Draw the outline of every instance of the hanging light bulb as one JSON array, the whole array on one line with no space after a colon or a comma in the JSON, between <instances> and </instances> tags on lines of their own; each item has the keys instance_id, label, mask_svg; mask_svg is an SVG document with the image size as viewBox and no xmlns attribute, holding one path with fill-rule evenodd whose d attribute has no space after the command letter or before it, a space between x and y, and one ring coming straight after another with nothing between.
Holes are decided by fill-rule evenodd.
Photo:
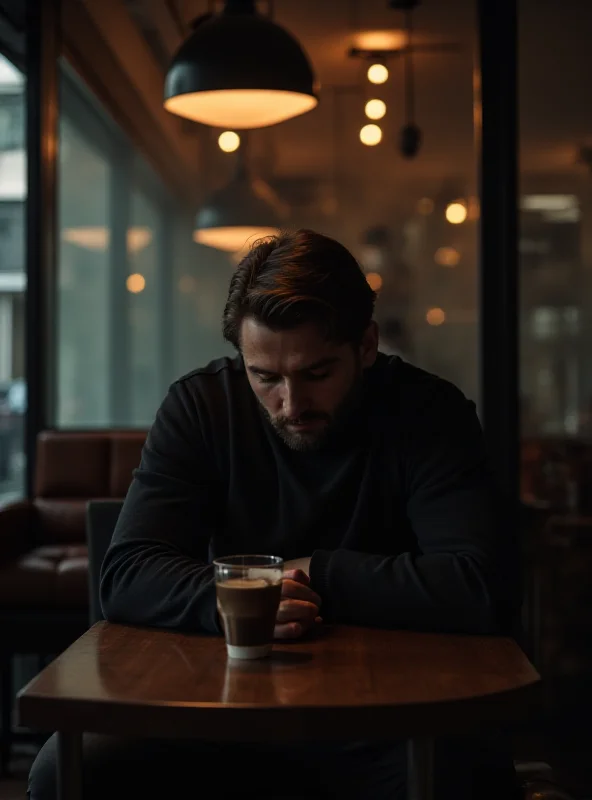
<instances>
[{"instance_id":1,"label":"hanging light bulb","mask_svg":"<svg viewBox=\"0 0 592 800\"><path fill-rule=\"evenodd\" d=\"M233 131L223 131L218 138L218 144L221 150L226 153L231 153L236 151L240 145L240 136Z\"/></svg>"},{"instance_id":2,"label":"hanging light bulb","mask_svg":"<svg viewBox=\"0 0 592 800\"><path fill-rule=\"evenodd\" d=\"M141 293L144 290L146 283L144 276L139 273L133 273L128 276L126 280L126 287L129 292L135 294Z\"/></svg>"},{"instance_id":3,"label":"hanging light bulb","mask_svg":"<svg viewBox=\"0 0 592 800\"><path fill-rule=\"evenodd\" d=\"M380 120L386 115L386 106L385 102L379 99L369 99L365 106L365 113L368 118L374 120Z\"/></svg>"},{"instance_id":4,"label":"hanging light bulb","mask_svg":"<svg viewBox=\"0 0 592 800\"><path fill-rule=\"evenodd\" d=\"M376 292L379 292L383 285L383 281L382 277L379 273L375 272L370 272L366 274L366 280L371 289Z\"/></svg>"},{"instance_id":5,"label":"hanging light bulb","mask_svg":"<svg viewBox=\"0 0 592 800\"><path fill-rule=\"evenodd\" d=\"M370 82L377 85L384 84L388 80L389 74L387 67L383 64L379 63L374 63L368 68L367 77Z\"/></svg>"},{"instance_id":6,"label":"hanging light bulb","mask_svg":"<svg viewBox=\"0 0 592 800\"><path fill-rule=\"evenodd\" d=\"M446 319L446 315L443 309L436 307L428 310L426 314L426 320L430 326L438 327L444 323Z\"/></svg>"},{"instance_id":7,"label":"hanging light bulb","mask_svg":"<svg viewBox=\"0 0 592 800\"><path fill-rule=\"evenodd\" d=\"M373 124L367 124L362 127L359 134L361 142L367 146L374 146L380 143L382 136L382 131L379 125Z\"/></svg>"},{"instance_id":8,"label":"hanging light bulb","mask_svg":"<svg viewBox=\"0 0 592 800\"><path fill-rule=\"evenodd\" d=\"M268 18L257 13L255 0L226 0L222 13L206 14L196 20L193 32L174 56L165 78L164 107L172 113L210 126L237 129L259 128L275 124L307 112L318 104L318 87L309 60L297 40L288 32Z\"/></svg>"},{"instance_id":9,"label":"hanging light bulb","mask_svg":"<svg viewBox=\"0 0 592 800\"><path fill-rule=\"evenodd\" d=\"M462 224L467 218L468 214L466 204L459 202L452 202L446 208L445 215L448 222L452 224Z\"/></svg>"}]
</instances>

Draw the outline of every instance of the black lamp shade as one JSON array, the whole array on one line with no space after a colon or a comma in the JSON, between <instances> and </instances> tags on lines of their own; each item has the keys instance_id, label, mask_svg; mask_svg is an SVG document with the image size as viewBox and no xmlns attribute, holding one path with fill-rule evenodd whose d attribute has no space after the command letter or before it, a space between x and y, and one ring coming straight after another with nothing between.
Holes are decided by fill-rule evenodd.
<instances>
[{"instance_id":1,"label":"black lamp shade","mask_svg":"<svg viewBox=\"0 0 592 800\"><path fill-rule=\"evenodd\" d=\"M257 128L272 125L303 113L315 107L318 101L314 75L307 57L295 38L276 23L256 13L232 13L224 12L207 18L199 24L174 57L165 79L164 104L170 112L208 125L233 129Z\"/></svg>"},{"instance_id":2,"label":"black lamp shade","mask_svg":"<svg viewBox=\"0 0 592 800\"><path fill-rule=\"evenodd\" d=\"M271 188L262 181L252 181L245 170L240 169L231 182L211 195L197 213L194 234L194 241L231 252L238 252L255 239L277 233L282 223L280 210Z\"/></svg>"}]
</instances>

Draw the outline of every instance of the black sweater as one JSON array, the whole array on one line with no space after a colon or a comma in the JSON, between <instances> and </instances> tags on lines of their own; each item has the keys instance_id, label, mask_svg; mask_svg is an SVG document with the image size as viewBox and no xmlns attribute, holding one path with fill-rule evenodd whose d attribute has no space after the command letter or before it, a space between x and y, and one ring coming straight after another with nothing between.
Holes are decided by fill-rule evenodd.
<instances>
[{"instance_id":1,"label":"black sweater","mask_svg":"<svg viewBox=\"0 0 592 800\"><path fill-rule=\"evenodd\" d=\"M150 431L102 569L101 598L105 616L110 621L195 631L219 632L211 559L237 553L266 553L290 559L311 556L311 585L321 597L324 621L382 627L469 633L508 632L519 605L518 550L488 473L481 431L474 407L455 387L394 357L379 356L375 366L365 373L363 400L349 427L319 453L292 452L276 435L261 412L247 381L242 359L221 359L173 383Z\"/></svg>"}]
</instances>

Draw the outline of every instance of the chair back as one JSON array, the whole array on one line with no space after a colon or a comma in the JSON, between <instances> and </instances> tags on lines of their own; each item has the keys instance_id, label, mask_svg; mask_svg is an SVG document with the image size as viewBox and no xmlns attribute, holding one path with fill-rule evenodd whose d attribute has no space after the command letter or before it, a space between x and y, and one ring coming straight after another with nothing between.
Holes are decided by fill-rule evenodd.
<instances>
[{"instance_id":1,"label":"chair back","mask_svg":"<svg viewBox=\"0 0 592 800\"><path fill-rule=\"evenodd\" d=\"M140 463L141 453L146 437L146 431L51 431L43 431L38 437L34 500L37 522L36 539L37 545L82 545L85 540L85 508L90 499L121 499L125 497L132 479L132 472Z\"/></svg>"},{"instance_id":2,"label":"chair back","mask_svg":"<svg viewBox=\"0 0 592 800\"><path fill-rule=\"evenodd\" d=\"M88 502L86 513L86 528L88 549L89 591L89 624L92 625L98 621L104 619L100 601L100 578L101 568L107 551L123 504L123 500L107 499L105 500L92 500Z\"/></svg>"}]
</instances>

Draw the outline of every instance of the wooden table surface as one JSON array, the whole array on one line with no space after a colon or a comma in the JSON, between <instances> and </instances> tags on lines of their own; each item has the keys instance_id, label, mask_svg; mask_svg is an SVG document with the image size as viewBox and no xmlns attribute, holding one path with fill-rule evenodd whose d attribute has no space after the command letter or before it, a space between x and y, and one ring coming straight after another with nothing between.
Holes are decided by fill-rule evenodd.
<instances>
[{"instance_id":1,"label":"wooden table surface","mask_svg":"<svg viewBox=\"0 0 592 800\"><path fill-rule=\"evenodd\" d=\"M511 639L427 634L346 627L327 628L317 639L276 645L269 659L239 663L227 659L223 639L100 623L96 624L20 692L18 703L21 724L37 730L177 737L184 736L214 740L255 741L394 738L470 731L501 722L519 721L537 712L540 676Z\"/></svg>"}]
</instances>

